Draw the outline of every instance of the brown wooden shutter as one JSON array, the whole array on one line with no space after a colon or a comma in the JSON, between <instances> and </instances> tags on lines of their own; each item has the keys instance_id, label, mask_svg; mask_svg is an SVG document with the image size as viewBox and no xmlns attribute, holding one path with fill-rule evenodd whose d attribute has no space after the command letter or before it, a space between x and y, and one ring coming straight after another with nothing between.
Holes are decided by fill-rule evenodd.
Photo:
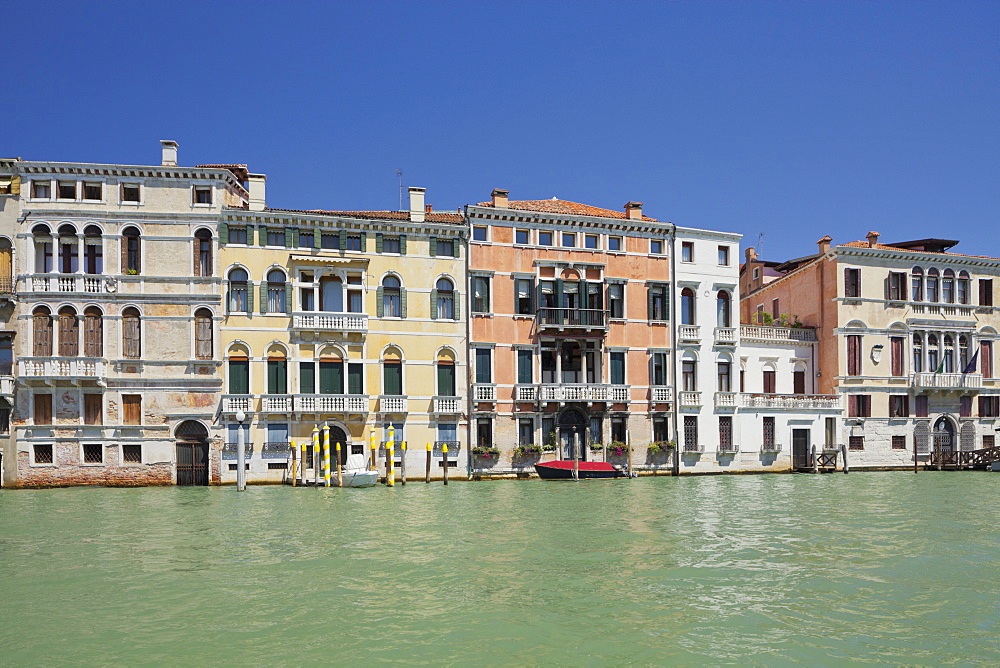
<instances>
[{"instance_id":1,"label":"brown wooden shutter","mask_svg":"<svg viewBox=\"0 0 1000 668\"><path fill-rule=\"evenodd\" d=\"M84 394L84 416L85 424L92 425L98 425L103 423L102 418L102 394Z\"/></svg>"},{"instance_id":2,"label":"brown wooden shutter","mask_svg":"<svg viewBox=\"0 0 1000 668\"><path fill-rule=\"evenodd\" d=\"M856 335L849 335L847 338L847 374L850 376L855 376L860 374L860 336Z\"/></svg>"},{"instance_id":3,"label":"brown wooden shutter","mask_svg":"<svg viewBox=\"0 0 1000 668\"><path fill-rule=\"evenodd\" d=\"M59 314L59 355L63 357L76 357L79 353L79 328L77 314Z\"/></svg>"},{"instance_id":4,"label":"brown wooden shutter","mask_svg":"<svg viewBox=\"0 0 1000 668\"><path fill-rule=\"evenodd\" d=\"M193 240L193 254L194 276L198 277L202 276L200 257L200 250L201 240L196 237Z\"/></svg>"},{"instance_id":5,"label":"brown wooden shutter","mask_svg":"<svg viewBox=\"0 0 1000 668\"><path fill-rule=\"evenodd\" d=\"M36 313L33 318L33 356L38 357L48 357L52 355L52 319L50 314L46 313Z\"/></svg>"},{"instance_id":6,"label":"brown wooden shutter","mask_svg":"<svg viewBox=\"0 0 1000 668\"><path fill-rule=\"evenodd\" d=\"M196 318L196 359L212 359L212 321L210 317L203 315L198 315Z\"/></svg>"},{"instance_id":7,"label":"brown wooden shutter","mask_svg":"<svg viewBox=\"0 0 1000 668\"><path fill-rule=\"evenodd\" d=\"M45 425L52 424L52 394L36 394L34 397L34 412L33 419L35 425Z\"/></svg>"},{"instance_id":8,"label":"brown wooden shutter","mask_svg":"<svg viewBox=\"0 0 1000 668\"><path fill-rule=\"evenodd\" d=\"M851 291L851 269L844 269L845 289L845 297L849 297L852 296Z\"/></svg>"},{"instance_id":9,"label":"brown wooden shutter","mask_svg":"<svg viewBox=\"0 0 1000 668\"><path fill-rule=\"evenodd\" d=\"M85 325L84 330L84 356L89 357L103 357L103 329L101 316L96 314L86 314L84 320Z\"/></svg>"},{"instance_id":10,"label":"brown wooden shutter","mask_svg":"<svg viewBox=\"0 0 1000 668\"><path fill-rule=\"evenodd\" d=\"M123 415L123 424L136 425L141 424L141 395L122 395Z\"/></svg>"},{"instance_id":11,"label":"brown wooden shutter","mask_svg":"<svg viewBox=\"0 0 1000 668\"><path fill-rule=\"evenodd\" d=\"M980 365L981 373L984 378L993 378L992 352L992 342L981 342L980 355Z\"/></svg>"},{"instance_id":12,"label":"brown wooden shutter","mask_svg":"<svg viewBox=\"0 0 1000 668\"><path fill-rule=\"evenodd\" d=\"M763 379L764 393L771 394L775 393L776 382L775 371L769 370L765 370L763 373Z\"/></svg>"},{"instance_id":13,"label":"brown wooden shutter","mask_svg":"<svg viewBox=\"0 0 1000 668\"><path fill-rule=\"evenodd\" d=\"M796 394L805 394L805 371L793 371L793 392Z\"/></svg>"},{"instance_id":14,"label":"brown wooden shutter","mask_svg":"<svg viewBox=\"0 0 1000 668\"><path fill-rule=\"evenodd\" d=\"M140 332L140 321L138 317L134 315L126 315L123 319L123 355L127 358L139 358L141 349Z\"/></svg>"},{"instance_id":15,"label":"brown wooden shutter","mask_svg":"<svg viewBox=\"0 0 1000 668\"><path fill-rule=\"evenodd\" d=\"M919 395L915 397L915 407L916 417L928 417L928 399L927 395Z\"/></svg>"},{"instance_id":16,"label":"brown wooden shutter","mask_svg":"<svg viewBox=\"0 0 1000 668\"><path fill-rule=\"evenodd\" d=\"M903 343L904 339L900 337L891 337L890 342L891 372L892 376L903 376L903 352L904 348Z\"/></svg>"}]
</instances>

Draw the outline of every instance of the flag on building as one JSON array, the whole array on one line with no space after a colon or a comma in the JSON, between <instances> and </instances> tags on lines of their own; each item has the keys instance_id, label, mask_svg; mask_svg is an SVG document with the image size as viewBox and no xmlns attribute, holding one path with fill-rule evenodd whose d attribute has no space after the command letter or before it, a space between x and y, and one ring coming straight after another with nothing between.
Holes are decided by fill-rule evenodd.
<instances>
[{"instance_id":1,"label":"flag on building","mask_svg":"<svg viewBox=\"0 0 1000 668\"><path fill-rule=\"evenodd\" d=\"M969 363L965 368L962 373L964 374L975 373L979 354L978 348L975 353L971 359Z\"/></svg>"},{"instance_id":2,"label":"flag on building","mask_svg":"<svg viewBox=\"0 0 1000 668\"><path fill-rule=\"evenodd\" d=\"M943 359L938 367L934 372L936 374L942 374L945 366L945 359Z\"/></svg>"}]
</instances>

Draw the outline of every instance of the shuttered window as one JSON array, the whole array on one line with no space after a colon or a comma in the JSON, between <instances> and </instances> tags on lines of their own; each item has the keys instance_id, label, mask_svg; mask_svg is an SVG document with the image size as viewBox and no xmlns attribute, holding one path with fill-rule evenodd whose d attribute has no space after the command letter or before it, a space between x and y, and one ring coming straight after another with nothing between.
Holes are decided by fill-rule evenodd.
<instances>
[{"instance_id":1,"label":"shuttered window","mask_svg":"<svg viewBox=\"0 0 1000 668\"><path fill-rule=\"evenodd\" d=\"M140 237L138 229L132 227L128 227L122 232L121 251L121 263L122 273L127 274L139 274L141 269L140 264Z\"/></svg>"},{"instance_id":2,"label":"shuttered window","mask_svg":"<svg viewBox=\"0 0 1000 668\"><path fill-rule=\"evenodd\" d=\"M805 394L806 376L805 371L798 370L793 372L793 394Z\"/></svg>"},{"instance_id":3,"label":"shuttered window","mask_svg":"<svg viewBox=\"0 0 1000 668\"><path fill-rule=\"evenodd\" d=\"M102 394L84 394L84 423L88 425L98 425L102 424Z\"/></svg>"},{"instance_id":4,"label":"shuttered window","mask_svg":"<svg viewBox=\"0 0 1000 668\"><path fill-rule=\"evenodd\" d=\"M861 335L847 335L847 376L856 376L861 375Z\"/></svg>"},{"instance_id":5,"label":"shuttered window","mask_svg":"<svg viewBox=\"0 0 1000 668\"><path fill-rule=\"evenodd\" d=\"M348 363L348 394L360 395L364 393L364 387L363 376L364 366L360 363Z\"/></svg>"},{"instance_id":6,"label":"shuttered window","mask_svg":"<svg viewBox=\"0 0 1000 668\"><path fill-rule=\"evenodd\" d=\"M141 355L141 329L139 312L133 308L129 308L124 311L122 316L123 348L123 357L133 359L138 359Z\"/></svg>"},{"instance_id":7,"label":"shuttered window","mask_svg":"<svg viewBox=\"0 0 1000 668\"><path fill-rule=\"evenodd\" d=\"M302 394L315 394L315 362L299 362L299 392Z\"/></svg>"},{"instance_id":8,"label":"shuttered window","mask_svg":"<svg viewBox=\"0 0 1000 668\"><path fill-rule=\"evenodd\" d=\"M249 359L235 357L228 360L228 369L229 393L235 395L240 395L249 394Z\"/></svg>"},{"instance_id":9,"label":"shuttered window","mask_svg":"<svg viewBox=\"0 0 1000 668\"><path fill-rule=\"evenodd\" d=\"M122 395L123 417L123 423L127 425L138 425L142 423L141 418L141 395Z\"/></svg>"},{"instance_id":10,"label":"shuttered window","mask_svg":"<svg viewBox=\"0 0 1000 668\"><path fill-rule=\"evenodd\" d=\"M40 310L33 313L33 356L40 357L48 357L52 355L52 339L53 333L52 318L49 312Z\"/></svg>"},{"instance_id":11,"label":"shuttered window","mask_svg":"<svg viewBox=\"0 0 1000 668\"><path fill-rule=\"evenodd\" d=\"M33 419L35 425L47 425L52 424L52 394L34 394Z\"/></svg>"},{"instance_id":12,"label":"shuttered window","mask_svg":"<svg viewBox=\"0 0 1000 668\"><path fill-rule=\"evenodd\" d=\"M609 356L610 360L610 383L617 385L625 385L625 352L611 352Z\"/></svg>"},{"instance_id":13,"label":"shuttered window","mask_svg":"<svg viewBox=\"0 0 1000 668\"><path fill-rule=\"evenodd\" d=\"M993 306L993 279L979 279L979 304L982 306Z\"/></svg>"},{"instance_id":14,"label":"shuttered window","mask_svg":"<svg viewBox=\"0 0 1000 668\"><path fill-rule=\"evenodd\" d=\"M475 351L475 361L476 365L475 372L475 382L480 383L492 383L492 370L491 366L492 350L488 348L477 348Z\"/></svg>"},{"instance_id":15,"label":"shuttered window","mask_svg":"<svg viewBox=\"0 0 1000 668\"><path fill-rule=\"evenodd\" d=\"M402 362L395 360L383 360L383 391L385 395L398 396L402 396Z\"/></svg>"},{"instance_id":16,"label":"shuttered window","mask_svg":"<svg viewBox=\"0 0 1000 668\"><path fill-rule=\"evenodd\" d=\"M993 378L992 349L992 342L981 342L980 355L980 365L982 376L985 378Z\"/></svg>"},{"instance_id":17,"label":"shuttered window","mask_svg":"<svg viewBox=\"0 0 1000 668\"><path fill-rule=\"evenodd\" d=\"M205 229L201 229L195 233L194 244L194 275L201 277L210 277L213 275L212 266L212 255L211 232Z\"/></svg>"},{"instance_id":18,"label":"shuttered window","mask_svg":"<svg viewBox=\"0 0 1000 668\"><path fill-rule=\"evenodd\" d=\"M928 395L919 395L915 397L915 417L928 417Z\"/></svg>"},{"instance_id":19,"label":"shuttered window","mask_svg":"<svg viewBox=\"0 0 1000 668\"><path fill-rule=\"evenodd\" d=\"M437 380L438 386L437 390L438 396L456 396L456 383L455 364L450 362L439 361L437 365Z\"/></svg>"},{"instance_id":20,"label":"shuttered window","mask_svg":"<svg viewBox=\"0 0 1000 668\"><path fill-rule=\"evenodd\" d=\"M206 309L199 309L195 315L195 359L206 360L212 359L213 355L213 330L211 313Z\"/></svg>"},{"instance_id":21,"label":"shuttered window","mask_svg":"<svg viewBox=\"0 0 1000 668\"><path fill-rule=\"evenodd\" d=\"M533 381L533 352L530 350L523 350L517 350L517 382L520 384L531 384Z\"/></svg>"},{"instance_id":22,"label":"shuttered window","mask_svg":"<svg viewBox=\"0 0 1000 668\"><path fill-rule=\"evenodd\" d=\"M860 297L860 269L845 269L845 296L851 298Z\"/></svg>"},{"instance_id":23,"label":"shuttered window","mask_svg":"<svg viewBox=\"0 0 1000 668\"><path fill-rule=\"evenodd\" d=\"M267 360L267 393L272 395L287 394L287 361L282 358Z\"/></svg>"},{"instance_id":24,"label":"shuttered window","mask_svg":"<svg viewBox=\"0 0 1000 668\"><path fill-rule=\"evenodd\" d=\"M329 360L327 361L320 361L319 366L320 379L319 380L319 393L324 394L344 394L344 365L343 361L337 360Z\"/></svg>"},{"instance_id":25,"label":"shuttered window","mask_svg":"<svg viewBox=\"0 0 1000 668\"><path fill-rule=\"evenodd\" d=\"M90 306L85 313L84 320L84 357L103 357L103 321L100 311Z\"/></svg>"},{"instance_id":26,"label":"shuttered window","mask_svg":"<svg viewBox=\"0 0 1000 668\"><path fill-rule=\"evenodd\" d=\"M773 394L776 390L776 372L773 370L765 370L763 373L763 392L767 394Z\"/></svg>"},{"instance_id":27,"label":"shuttered window","mask_svg":"<svg viewBox=\"0 0 1000 668\"><path fill-rule=\"evenodd\" d=\"M896 418L909 417L909 397L906 395L889 395L889 418Z\"/></svg>"},{"instance_id":28,"label":"shuttered window","mask_svg":"<svg viewBox=\"0 0 1000 668\"><path fill-rule=\"evenodd\" d=\"M902 376L904 373L903 367L904 353L904 338L900 337L891 337L890 342L891 374L894 376Z\"/></svg>"},{"instance_id":29,"label":"shuttered window","mask_svg":"<svg viewBox=\"0 0 1000 668\"><path fill-rule=\"evenodd\" d=\"M59 355L63 357L75 357L79 355L79 320L76 313L70 309L60 311L58 319L59 323Z\"/></svg>"}]
</instances>

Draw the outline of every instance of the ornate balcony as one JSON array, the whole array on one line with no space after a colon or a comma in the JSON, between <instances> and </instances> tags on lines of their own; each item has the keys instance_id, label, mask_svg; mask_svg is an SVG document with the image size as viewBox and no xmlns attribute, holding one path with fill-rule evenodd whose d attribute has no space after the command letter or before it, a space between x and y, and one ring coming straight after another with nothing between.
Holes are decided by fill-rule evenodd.
<instances>
[{"instance_id":1,"label":"ornate balcony","mask_svg":"<svg viewBox=\"0 0 1000 668\"><path fill-rule=\"evenodd\" d=\"M94 294L113 293L117 291L118 283L116 277L112 276L85 274L34 274L25 277L24 288L25 292L40 292L66 294Z\"/></svg>"},{"instance_id":2,"label":"ornate balcony","mask_svg":"<svg viewBox=\"0 0 1000 668\"><path fill-rule=\"evenodd\" d=\"M735 346L738 340L737 329L732 327L724 328L717 327L714 331L715 341L715 345Z\"/></svg>"},{"instance_id":3,"label":"ornate balcony","mask_svg":"<svg viewBox=\"0 0 1000 668\"><path fill-rule=\"evenodd\" d=\"M248 413L252 412L254 407L254 399L253 395L247 394L242 395L222 395L221 408L222 413L231 414L241 411Z\"/></svg>"},{"instance_id":4,"label":"ornate balcony","mask_svg":"<svg viewBox=\"0 0 1000 668\"><path fill-rule=\"evenodd\" d=\"M700 326L694 325L680 325L678 329L678 337L681 342L700 342Z\"/></svg>"},{"instance_id":5,"label":"ornate balcony","mask_svg":"<svg viewBox=\"0 0 1000 668\"><path fill-rule=\"evenodd\" d=\"M971 373L967 374L959 373L943 373L923 372L912 374L912 384L913 388L954 390L982 388L983 384L982 374Z\"/></svg>"},{"instance_id":6,"label":"ornate balcony","mask_svg":"<svg viewBox=\"0 0 1000 668\"><path fill-rule=\"evenodd\" d=\"M679 393L680 407L701 407L702 405L701 395L702 393L698 391L683 391Z\"/></svg>"},{"instance_id":7,"label":"ornate balcony","mask_svg":"<svg viewBox=\"0 0 1000 668\"><path fill-rule=\"evenodd\" d=\"M19 376L26 380L41 380L50 384L58 380L67 380L77 383L92 380L103 386L106 378L106 364L102 358L68 357L23 357L18 360Z\"/></svg>"},{"instance_id":8,"label":"ornate balcony","mask_svg":"<svg viewBox=\"0 0 1000 668\"><path fill-rule=\"evenodd\" d=\"M651 403L669 403L673 401L673 387L659 387L655 386L650 388Z\"/></svg>"},{"instance_id":9,"label":"ornate balcony","mask_svg":"<svg viewBox=\"0 0 1000 668\"><path fill-rule=\"evenodd\" d=\"M737 397L737 393L729 392L715 392L715 404L716 408L736 408L738 404Z\"/></svg>"},{"instance_id":10,"label":"ornate balcony","mask_svg":"<svg viewBox=\"0 0 1000 668\"><path fill-rule=\"evenodd\" d=\"M369 395L296 394L294 398L294 407L296 412L303 413L331 414L356 413L367 413L369 408Z\"/></svg>"},{"instance_id":11,"label":"ornate balcony","mask_svg":"<svg viewBox=\"0 0 1000 668\"><path fill-rule=\"evenodd\" d=\"M460 414L462 411L462 398L454 396L438 396L433 398L433 412L439 414Z\"/></svg>"},{"instance_id":12,"label":"ornate balcony","mask_svg":"<svg viewBox=\"0 0 1000 668\"><path fill-rule=\"evenodd\" d=\"M629 403L630 399L630 386L624 385L608 385L608 391L609 395L607 400L613 403Z\"/></svg>"},{"instance_id":13,"label":"ornate balcony","mask_svg":"<svg viewBox=\"0 0 1000 668\"><path fill-rule=\"evenodd\" d=\"M379 410L383 413L406 413L408 408L407 403L407 396L403 395L381 395L379 398Z\"/></svg>"},{"instance_id":14,"label":"ornate balcony","mask_svg":"<svg viewBox=\"0 0 1000 668\"><path fill-rule=\"evenodd\" d=\"M261 395L261 412L266 413L290 413L293 409L292 395L282 394L277 395Z\"/></svg>"},{"instance_id":15,"label":"ornate balcony","mask_svg":"<svg viewBox=\"0 0 1000 668\"><path fill-rule=\"evenodd\" d=\"M521 402L534 402L537 397L537 387L534 385L518 385L515 389L515 393L516 401Z\"/></svg>"},{"instance_id":16,"label":"ornate balcony","mask_svg":"<svg viewBox=\"0 0 1000 668\"><path fill-rule=\"evenodd\" d=\"M354 332L366 333L368 329L368 315L363 313L310 312L297 312L292 314L292 329L301 332L343 332L347 333Z\"/></svg>"},{"instance_id":17,"label":"ornate balcony","mask_svg":"<svg viewBox=\"0 0 1000 668\"><path fill-rule=\"evenodd\" d=\"M443 456L443 446L447 445L449 458L454 454L458 453L461 449L461 441L435 441L433 444L432 454L438 456Z\"/></svg>"},{"instance_id":18,"label":"ornate balcony","mask_svg":"<svg viewBox=\"0 0 1000 668\"><path fill-rule=\"evenodd\" d=\"M740 337L743 339L767 341L817 341L816 337L815 330L811 328L800 328L778 327L751 325L740 325Z\"/></svg>"},{"instance_id":19,"label":"ornate balcony","mask_svg":"<svg viewBox=\"0 0 1000 668\"><path fill-rule=\"evenodd\" d=\"M475 402L496 402L496 386L493 384L481 384L473 384L473 398Z\"/></svg>"},{"instance_id":20,"label":"ornate balcony","mask_svg":"<svg viewBox=\"0 0 1000 668\"><path fill-rule=\"evenodd\" d=\"M237 443L223 443L222 456L222 460L235 460L237 457ZM244 445L244 454L245 460L251 459L253 454L253 443L247 442Z\"/></svg>"},{"instance_id":21,"label":"ornate balcony","mask_svg":"<svg viewBox=\"0 0 1000 668\"><path fill-rule=\"evenodd\" d=\"M601 384L541 384L539 388L540 401L579 402L607 402L609 395L609 386Z\"/></svg>"},{"instance_id":22,"label":"ornate balcony","mask_svg":"<svg viewBox=\"0 0 1000 668\"><path fill-rule=\"evenodd\" d=\"M606 331L608 327L607 311L598 309L556 308L546 308L537 309L537 322L540 329L550 332L555 331L562 331L567 329L578 330L582 329L590 331L595 330Z\"/></svg>"},{"instance_id":23,"label":"ornate balcony","mask_svg":"<svg viewBox=\"0 0 1000 668\"><path fill-rule=\"evenodd\" d=\"M840 397L836 395L810 395L788 394L741 394L742 407L747 408L796 410L807 409L839 410L841 406Z\"/></svg>"}]
</instances>

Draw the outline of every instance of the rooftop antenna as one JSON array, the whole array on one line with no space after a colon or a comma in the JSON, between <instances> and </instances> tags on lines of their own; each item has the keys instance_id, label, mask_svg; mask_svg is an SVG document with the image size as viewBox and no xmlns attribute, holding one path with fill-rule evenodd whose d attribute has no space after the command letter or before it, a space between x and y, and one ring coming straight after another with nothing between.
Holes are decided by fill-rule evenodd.
<instances>
[{"instance_id":1,"label":"rooftop antenna","mask_svg":"<svg viewBox=\"0 0 1000 668\"><path fill-rule=\"evenodd\" d=\"M403 190L403 184L402 179L403 173L400 169L395 169L399 182L399 206L398 210L402 212Z\"/></svg>"},{"instance_id":2,"label":"rooftop antenna","mask_svg":"<svg viewBox=\"0 0 1000 668\"><path fill-rule=\"evenodd\" d=\"M758 257L762 257L763 253L762 251L764 234L759 232L758 238L758 242L756 251Z\"/></svg>"}]
</instances>

